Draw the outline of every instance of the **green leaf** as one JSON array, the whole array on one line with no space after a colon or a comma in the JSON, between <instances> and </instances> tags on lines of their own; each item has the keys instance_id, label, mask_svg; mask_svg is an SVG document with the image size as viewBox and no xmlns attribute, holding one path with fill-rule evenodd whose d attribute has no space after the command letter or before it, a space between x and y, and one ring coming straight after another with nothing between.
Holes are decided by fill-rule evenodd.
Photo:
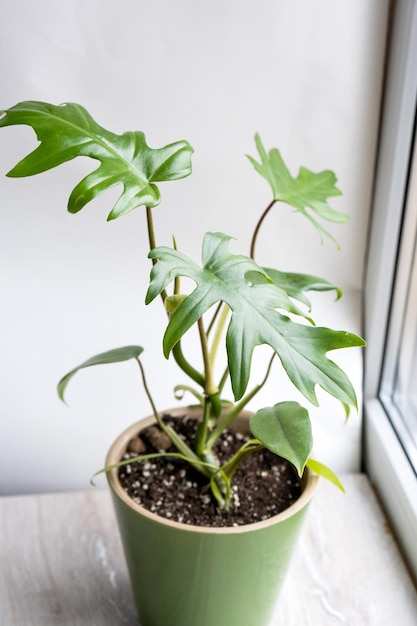
<instances>
[{"instance_id":1,"label":"green leaf","mask_svg":"<svg viewBox=\"0 0 417 626\"><path fill-rule=\"evenodd\" d=\"M332 236L325 230L315 217L334 222L344 222L348 221L348 216L332 209L328 203L328 198L342 195L340 191L336 186L337 179L332 171L326 170L319 173L315 173L303 167L300 168L297 178L293 178L284 162L278 149L274 148L267 153L258 134L254 138L260 158L260 163L248 155L248 158L256 170L270 185L275 200L284 202L292 206L309 219L319 232L333 240Z\"/></svg>"},{"instance_id":2,"label":"green leaf","mask_svg":"<svg viewBox=\"0 0 417 626\"><path fill-rule=\"evenodd\" d=\"M143 351L143 347L133 345L131 346L126 346L110 350L92 357L73 369L62 378L58 384L57 391L61 400L64 401L64 393L69 382L72 378L79 370L92 366L126 361L134 358L136 359Z\"/></svg>"},{"instance_id":3,"label":"green leaf","mask_svg":"<svg viewBox=\"0 0 417 626\"><path fill-rule=\"evenodd\" d=\"M309 458L306 463L307 467L316 474L328 480L338 488L345 494L345 489L343 485L339 479L333 471L328 467L324 464L314 459Z\"/></svg>"},{"instance_id":4,"label":"green leaf","mask_svg":"<svg viewBox=\"0 0 417 626\"><path fill-rule=\"evenodd\" d=\"M300 477L301 476L312 448L313 441L310 418L307 410L296 402L289 402L278 403L272 407L261 409L250 418L250 429L253 435L258 438L265 447L275 454L286 459L295 466Z\"/></svg>"},{"instance_id":5,"label":"green leaf","mask_svg":"<svg viewBox=\"0 0 417 626\"><path fill-rule=\"evenodd\" d=\"M158 259L151 272L151 280L146 297L147 304L151 301L177 276L186 276L195 281L196 287L172 315L164 336L164 353L166 357L187 331L210 307L220 301L224 302L230 307L232 314L226 337L226 345L233 392L236 400L241 398L248 386L253 350L258 345L267 344L275 351L293 384L314 404L318 404L314 388L317 384L341 401L356 407L356 394L346 374L326 356L326 352L340 348L364 345L364 341L354 334L297 323L276 310L298 311L284 291L273 284L255 284L248 281L246 277L248 272L264 272L250 257L231 254L228 249L229 236L219 233L206 233L203 244L203 268L178 251L166 247L156 248L148 256Z\"/></svg>"},{"instance_id":6,"label":"green leaf","mask_svg":"<svg viewBox=\"0 0 417 626\"><path fill-rule=\"evenodd\" d=\"M288 296L293 298L306 305L311 311L311 303L305 294L306 291L336 291L336 301L342 296L342 290L335 285L322 278L312 275L297 273L282 272L271 268L264 268L265 271L275 284L286 292Z\"/></svg>"},{"instance_id":7,"label":"green leaf","mask_svg":"<svg viewBox=\"0 0 417 626\"><path fill-rule=\"evenodd\" d=\"M282 273L277 270L271 270L267 268L263 268L263 272L255 271L248 271L245 276L245 278L249 284L254 285L273 284L284 293L290 302L289 298L291 297L306 305L311 309L311 305L310 303L304 294L302 288L298 288L295 283L291 284L291 274ZM293 303L293 309L291 312L301 316L308 320L311 324L315 325L313 319L307 315ZM294 275L295 276L304 276L302 275Z\"/></svg>"},{"instance_id":8,"label":"green leaf","mask_svg":"<svg viewBox=\"0 0 417 626\"><path fill-rule=\"evenodd\" d=\"M148 146L142 132L127 132L121 135L115 134L98 125L83 107L74 103L68 103L58 106L43 102L30 101L20 103L0 114L0 127L19 124L25 124L33 127L40 142L39 146L15 166L7 175L13 177L30 176L50 169L79 156L86 156L100 161L100 166L84 178L74 189L69 198L68 209L70 213L76 213L102 192L118 184L123 184L123 190L107 219L114 219L142 205L153 207L160 203L160 192L155 182L169 181L185 177L191 173L191 155L194 149L185 141L176 142L159 149L153 149Z\"/></svg>"}]
</instances>

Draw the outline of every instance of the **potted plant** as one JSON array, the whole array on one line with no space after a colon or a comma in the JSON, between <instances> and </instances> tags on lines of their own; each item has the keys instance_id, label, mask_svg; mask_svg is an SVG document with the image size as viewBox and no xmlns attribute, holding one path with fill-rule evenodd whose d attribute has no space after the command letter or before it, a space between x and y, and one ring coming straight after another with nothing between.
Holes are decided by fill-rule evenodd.
<instances>
[{"instance_id":1,"label":"potted plant","mask_svg":"<svg viewBox=\"0 0 417 626\"><path fill-rule=\"evenodd\" d=\"M365 344L363 340L352 333L314 326L306 292L333 290L342 295L335 285L315 276L261 267L254 258L258 232L268 213L281 201L301 212L325 236L331 236L322 225L323 220L342 222L348 218L330 207L327 199L340 194L332 171L314 173L303 167L293 179L277 149L266 152L258 135L255 139L258 156L248 160L271 187L272 199L254 228L249 256L232 254L228 248L231 237L221 232L207 233L203 240L201 266L173 246L158 246L153 221L153 210L160 202L159 183L187 177L191 172L192 147L184 140L154 150L148 146L142 131L117 135L99 126L82 106L70 103L58 106L29 100L0 113L0 127L26 123L33 127L41 144L7 174L16 177L37 174L81 155L96 159L100 165L77 185L69 197L68 210L75 214L108 188L121 184L122 190L107 219L112 220L143 206L149 239L150 279L145 299L147 305L160 297L167 314L167 325L163 337L163 355L172 356L187 381L176 388L177 393L191 392L194 406L162 412L146 378L141 345L124 346L99 354L71 370L57 385L62 400L68 382L82 368L132 359L136 360L153 415L127 429L110 448L105 469L111 488L142 626L261 626L267 624L319 474L342 488L334 472L311 456L313 443L308 410L296 401L277 398L277 403L250 414L244 409L270 379L272 363L279 360L292 383L312 405L317 405L316 384L343 403L346 413L357 404L355 392L346 374L327 355L328 351ZM183 350L182 337L194 327L201 348L202 368L191 362ZM271 349L259 381L254 384L251 372L253 350L263 343ZM226 350L221 373L215 367L221 345ZM182 277L195 283L186 293L182 287ZM286 487L281 498L277 485Z\"/></svg>"}]
</instances>

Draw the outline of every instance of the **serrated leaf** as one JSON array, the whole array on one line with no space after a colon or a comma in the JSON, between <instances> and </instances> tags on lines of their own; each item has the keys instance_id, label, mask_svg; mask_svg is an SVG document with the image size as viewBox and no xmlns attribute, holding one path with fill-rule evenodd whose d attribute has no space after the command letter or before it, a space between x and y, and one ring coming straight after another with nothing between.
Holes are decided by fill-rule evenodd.
<instances>
[{"instance_id":1,"label":"serrated leaf","mask_svg":"<svg viewBox=\"0 0 417 626\"><path fill-rule=\"evenodd\" d=\"M278 149L274 148L267 153L257 133L255 140L260 159L258 163L253 157L247 156L255 169L270 185L275 200L284 202L292 206L312 222L319 232L333 240L334 239L315 217L334 222L344 222L348 221L348 215L333 210L328 203L329 198L342 195L340 191L336 186L337 179L334 173L328 170L317 173L311 171L304 167L300 168L297 178L292 177Z\"/></svg>"},{"instance_id":2,"label":"serrated leaf","mask_svg":"<svg viewBox=\"0 0 417 626\"><path fill-rule=\"evenodd\" d=\"M118 348L107 351L94 356L85 361L81 364L74 368L62 378L58 384L57 390L60 398L63 402L66 388L69 382L79 370L96 365L107 364L126 361L139 356L143 351L143 347L132 345Z\"/></svg>"},{"instance_id":3,"label":"serrated leaf","mask_svg":"<svg viewBox=\"0 0 417 626\"><path fill-rule=\"evenodd\" d=\"M311 303L305 294L306 291L336 291L336 301L342 296L342 292L340 288L324 279L313 275L297 273L285 272L270 268L264 268L269 277L272 279L273 283L284 290L288 296L295 299L304 304L311 310Z\"/></svg>"},{"instance_id":4,"label":"serrated leaf","mask_svg":"<svg viewBox=\"0 0 417 626\"><path fill-rule=\"evenodd\" d=\"M306 463L307 467L316 474L328 480L338 488L345 494L345 489L343 485L337 476L329 467L315 459L309 458Z\"/></svg>"},{"instance_id":5,"label":"serrated leaf","mask_svg":"<svg viewBox=\"0 0 417 626\"><path fill-rule=\"evenodd\" d=\"M301 476L312 448L313 439L310 418L307 410L296 402L282 402L270 407L259 410L250 418L250 429L253 435L268 449L275 454L287 460L294 465L300 477Z\"/></svg>"},{"instance_id":6,"label":"serrated leaf","mask_svg":"<svg viewBox=\"0 0 417 626\"><path fill-rule=\"evenodd\" d=\"M100 161L100 166L88 175L75 187L70 196L68 204L68 211L75 214L102 192L118 184L123 184L123 190L107 219L114 219L142 205L153 207L160 203L160 191L155 183L183 178L191 173L191 157L193 150L187 141L176 142L159 149L151 149L146 142L145 135L141 132L127 132L121 135L115 134L98 125L83 106L73 103L68 103L58 106L43 102L27 101L19 104L3 112L0 118L0 127L19 124L25 124L33 127L40 142L39 146L15 166L7 175L13 177L31 176L50 169L79 156L86 156Z\"/></svg>"},{"instance_id":7,"label":"serrated leaf","mask_svg":"<svg viewBox=\"0 0 417 626\"><path fill-rule=\"evenodd\" d=\"M151 272L151 279L145 302L150 303L177 276L187 276L196 282L196 288L175 311L170 320L164 336L164 353L167 357L171 350L189 329L209 308L220 301L225 302L232 312L226 338L226 345L233 392L236 400L241 398L248 386L253 350L258 345L267 344L276 352L291 381L313 404L318 405L315 389L317 384L341 401L356 407L356 394L346 374L326 356L326 352L340 348L364 345L364 340L351 333L297 323L276 309L284 309L292 312L296 309L283 290L270 283L258 284L249 283L246 277L248 272L263 273L262 269L249 257L231 254L227 248L231 238L221 233L207 233L203 243L203 269L182 253L170 248L163 247L152 250L149 256L158 259Z\"/></svg>"}]
</instances>

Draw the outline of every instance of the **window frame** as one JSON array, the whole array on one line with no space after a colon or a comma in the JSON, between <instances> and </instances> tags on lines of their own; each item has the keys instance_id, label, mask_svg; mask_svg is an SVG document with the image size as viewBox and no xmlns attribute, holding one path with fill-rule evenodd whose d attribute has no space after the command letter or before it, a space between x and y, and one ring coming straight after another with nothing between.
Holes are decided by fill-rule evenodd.
<instances>
[{"instance_id":1,"label":"window frame","mask_svg":"<svg viewBox=\"0 0 417 626\"><path fill-rule=\"evenodd\" d=\"M364 321L367 346L365 353L364 420L364 467L376 489L411 570L417 582L417 477L395 427L381 393L381 383L386 365L388 331L400 242L409 178L414 136L417 96L417 73L415 69L417 58L417 0L398 0L392 4L392 16L381 124L367 267L364 287Z\"/></svg>"}]
</instances>

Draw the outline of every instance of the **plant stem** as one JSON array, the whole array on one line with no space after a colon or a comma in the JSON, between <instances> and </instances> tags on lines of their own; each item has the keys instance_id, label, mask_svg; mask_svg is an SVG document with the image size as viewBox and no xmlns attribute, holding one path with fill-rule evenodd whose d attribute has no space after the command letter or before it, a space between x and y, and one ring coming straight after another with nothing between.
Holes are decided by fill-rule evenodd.
<instances>
[{"instance_id":1,"label":"plant stem","mask_svg":"<svg viewBox=\"0 0 417 626\"><path fill-rule=\"evenodd\" d=\"M262 224L267 215L272 207L277 201L273 199L264 211L259 220L255 228L252 239L251 243L250 252L250 256L253 260L255 257L255 249L257 237Z\"/></svg>"},{"instance_id":2,"label":"plant stem","mask_svg":"<svg viewBox=\"0 0 417 626\"><path fill-rule=\"evenodd\" d=\"M209 336L214 325L216 319L222 308L223 304L223 302L219 302L214 313L212 318L209 324L207 331L207 336Z\"/></svg>"},{"instance_id":3,"label":"plant stem","mask_svg":"<svg viewBox=\"0 0 417 626\"><path fill-rule=\"evenodd\" d=\"M220 303L218 307L211 323L209 327L209 331L212 327L214 321L221 311L221 316L216 329L215 334L210 352L211 363L215 361L219 345L221 339L221 335L227 319L230 310L228 306L224 303ZM229 368L227 365L219 383L218 388L219 392L221 392L228 377L229 373Z\"/></svg>"},{"instance_id":4,"label":"plant stem","mask_svg":"<svg viewBox=\"0 0 417 626\"><path fill-rule=\"evenodd\" d=\"M216 358L221 338L222 333L228 317L230 309L227 305L223 304L220 315L220 318L217 324L210 351L210 359L211 363L214 363Z\"/></svg>"},{"instance_id":5,"label":"plant stem","mask_svg":"<svg viewBox=\"0 0 417 626\"><path fill-rule=\"evenodd\" d=\"M203 358L204 367L205 375L205 391L207 396L211 396L217 393L218 389L214 382L213 376L212 365L208 348L207 339L207 335L205 331L204 326L203 319L200 317L198 320L198 327Z\"/></svg>"},{"instance_id":6,"label":"plant stem","mask_svg":"<svg viewBox=\"0 0 417 626\"><path fill-rule=\"evenodd\" d=\"M172 352L175 360L180 369L195 382L203 388L205 388L205 377L188 362L184 356L182 350L181 344L179 341L173 348Z\"/></svg>"},{"instance_id":7,"label":"plant stem","mask_svg":"<svg viewBox=\"0 0 417 626\"><path fill-rule=\"evenodd\" d=\"M253 439L246 442L237 452L237 453L222 466L221 469L224 475L227 479L230 482L238 466L243 458L248 454L264 448L264 446L257 439Z\"/></svg>"},{"instance_id":8,"label":"plant stem","mask_svg":"<svg viewBox=\"0 0 417 626\"><path fill-rule=\"evenodd\" d=\"M180 285L181 283L180 278L177 274L174 279L174 287L173 291L174 295L179 295L180 293L180 289L181 289ZM173 247L177 252L177 243L175 238L173 235Z\"/></svg>"},{"instance_id":9,"label":"plant stem","mask_svg":"<svg viewBox=\"0 0 417 626\"><path fill-rule=\"evenodd\" d=\"M142 381L143 386L147 397L149 401L154 415L159 425L161 425L161 419L147 384L145 372L143 366L139 357L135 357L137 362L140 370Z\"/></svg>"},{"instance_id":10,"label":"plant stem","mask_svg":"<svg viewBox=\"0 0 417 626\"><path fill-rule=\"evenodd\" d=\"M147 383L144 369L140 359L136 358L140 370L144 389L152 408L153 413L158 424L162 431L166 433L180 453L184 455L194 467L208 477L212 474L206 467L202 466L199 458L192 450L178 435L172 428L164 423L157 409Z\"/></svg>"},{"instance_id":11,"label":"plant stem","mask_svg":"<svg viewBox=\"0 0 417 626\"><path fill-rule=\"evenodd\" d=\"M156 242L154 225L153 218L152 208L146 205L146 213L147 223L148 237L150 250L156 249ZM165 302L167 295L165 288L160 294L163 302ZM159 261L153 257L152 264L154 265Z\"/></svg>"},{"instance_id":12,"label":"plant stem","mask_svg":"<svg viewBox=\"0 0 417 626\"><path fill-rule=\"evenodd\" d=\"M148 206L146 206L146 212L148 231L148 235L150 250L154 249L156 246L155 232L153 218L152 208ZM151 262L155 263L158 261L154 258Z\"/></svg>"},{"instance_id":13,"label":"plant stem","mask_svg":"<svg viewBox=\"0 0 417 626\"><path fill-rule=\"evenodd\" d=\"M180 343L178 343L173 349L173 355L177 364L184 373L197 383L204 388L205 384L205 377L199 372L188 362L184 356ZM154 249L156 246L156 240L152 209L153 208L146 206L146 212L148 235L150 250ZM176 293L179 288L179 278L175 278L175 282L174 293ZM162 302L165 302L167 295L165 288L161 293ZM155 264L159 261L153 258L151 263ZM174 249L176 249L176 242L174 238Z\"/></svg>"},{"instance_id":14,"label":"plant stem","mask_svg":"<svg viewBox=\"0 0 417 626\"><path fill-rule=\"evenodd\" d=\"M206 443L208 435L208 427L210 419L210 412L211 404L208 398L206 396L204 400L203 411L203 417L200 423L197 431L196 448L197 455L201 458L206 459L205 455L206 449Z\"/></svg>"},{"instance_id":15,"label":"plant stem","mask_svg":"<svg viewBox=\"0 0 417 626\"><path fill-rule=\"evenodd\" d=\"M94 474L90 480L91 485L95 487L94 478L102 473L107 472L115 468L119 468L133 463L159 458L170 458L179 459L190 463L190 459L183 454L172 452L160 452L148 454L140 455L136 457L125 459L117 463L108 466L94 473ZM206 477L210 479L218 473L218 465L213 465L205 461L199 460L196 456L196 460L194 463L194 468L198 465L202 468L206 468L207 472L200 470ZM218 504L224 504L224 500Z\"/></svg>"},{"instance_id":16,"label":"plant stem","mask_svg":"<svg viewBox=\"0 0 417 626\"><path fill-rule=\"evenodd\" d=\"M218 388L215 386L213 378L212 365L208 348L207 337L204 327L203 319L199 318L198 323L198 327L203 358L205 375L205 393L203 413L203 418L198 431L197 437L196 448L197 454L201 457L204 456L209 429L209 425L211 416L211 408L212 406L211 397L218 393Z\"/></svg>"},{"instance_id":17,"label":"plant stem","mask_svg":"<svg viewBox=\"0 0 417 626\"><path fill-rule=\"evenodd\" d=\"M229 372L229 367L227 366L224 371L219 383L218 387L220 392L222 391L225 384L228 378Z\"/></svg>"},{"instance_id":18,"label":"plant stem","mask_svg":"<svg viewBox=\"0 0 417 626\"><path fill-rule=\"evenodd\" d=\"M216 426L211 433L207 441L206 449L211 450L216 441L221 434L244 408L248 403L262 388L265 384L269 376L273 361L276 355L275 351L270 360L264 379L236 404L233 407L221 421Z\"/></svg>"}]
</instances>

